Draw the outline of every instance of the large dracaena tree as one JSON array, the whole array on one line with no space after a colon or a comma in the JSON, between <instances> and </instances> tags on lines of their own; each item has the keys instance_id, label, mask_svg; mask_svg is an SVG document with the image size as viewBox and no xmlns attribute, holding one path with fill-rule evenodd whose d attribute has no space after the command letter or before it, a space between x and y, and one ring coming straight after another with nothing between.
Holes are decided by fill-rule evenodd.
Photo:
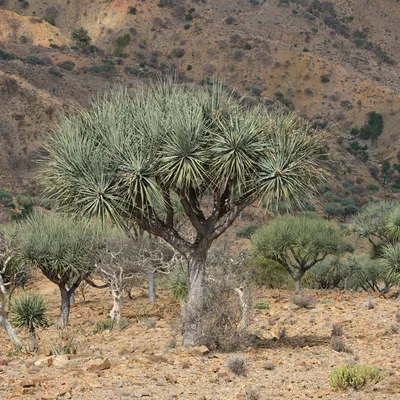
<instances>
[{"instance_id":1,"label":"large dracaena tree","mask_svg":"<svg viewBox=\"0 0 400 400\"><path fill-rule=\"evenodd\" d=\"M94 270L98 252L104 241L97 226L84 219L78 220L60 214L50 215L35 212L26 220L15 225L8 234L9 245L12 250L13 262L20 265L39 269L48 279L59 287L61 296L60 327L65 327L68 323L71 301L71 297L79 286Z\"/></svg>"},{"instance_id":2,"label":"large dracaena tree","mask_svg":"<svg viewBox=\"0 0 400 400\"><path fill-rule=\"evenodd\" d=\"M171 78L151 84L131 94L123 90L116 91L95 102L90 110L79 110L73 115L63 116L58 119L56 128L45 140L44 147L48 153L44 170L44 180L48 195L58 200L60 208L77 215L94 216L115 221L127 232L135 226L162 238L187 258L190 285L185 316L184 345L195 345L201 329L201 319L198 313L203 304L206 257L212 242L225 232L243 209L261 197L272 200L300 203L309 199L323 181L326 175L321 160L323 140L310 124L298 118L294 114L270 113L263 107L247 108L226 94L222 85L217 83L206 89L178 86ZM176 194L193 228L193 240L178 231L171 194Z\"/></svg>"}]
</instances>

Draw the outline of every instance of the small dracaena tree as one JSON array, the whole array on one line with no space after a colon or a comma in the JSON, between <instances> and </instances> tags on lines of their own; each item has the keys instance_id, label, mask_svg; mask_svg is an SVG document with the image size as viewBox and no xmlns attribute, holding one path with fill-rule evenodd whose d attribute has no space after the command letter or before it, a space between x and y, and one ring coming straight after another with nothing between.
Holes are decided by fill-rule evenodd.
<instances>
[{"instance_id":1,"label":"small dracaena tree","mask_svg":"<svg viewBox=\"0 0 400 400\"><path fill-rule=\"evenodd\" d=\"M301 280L305 273L317 263L322 261L329 255L338 255L351 250L350 244L342 238L341 234L337 228L327 221L319 218L310 218L306 216L292 217L294 216L283 216L273 220L266 226L258 230L254 235L252 239L256 252L267 259L271 259L282 265L294 280L296 292L301 290Z\"/></svg>"},{"instance_id":2,"label":"small dracaena tree","mask_svg":"<svg viewBox=\"0 0 400 400\"><path fill-rule=\"evenodd\" d=\"M37 212L24 221L15 225L9 239L13 254L14 261L19 264L39 269L48 279L59 287L61 296L60 327L65 327L68 323L70 309L71 297L82 281L94 271L97 253L103 242L102 236L96 226L83 219L79 220L70 218L64 215L48 215Z\"/></svg>"},{"instance_id":3,"label":"small dracaena tree","mask_svg":"<svg viewBox=\"0 0 400 400\"><path fill-rule=\"evenodd\" d=\"M27 328L29 333L29 350L35 353L38 349L38 340L36 334L36 328L47 326L47 307L44 300L44 297L38 293L32 292L24 292L10 300L10 312L12 315L12 321L15 326Z\"/></svg>"},{"instance_id":4,"label":"small dracaena tree","mask_svg":"<svg viewBox=\"0 0 400 400\"><path fill-rule=\"evenodd\" d=\"M388 291L390 287L400 282L400 202L397 200L390 200L374 203L368 206L357 215L353 220L353 226L355 230L360 236L368 239L372 246L373 252L373 258L377 258L378 264L381 268L379 277L381 282L384 282L384 288L376 287L381 291Z\"/></svg>"},{"instance_id":5,"label":"small dracaena tree","mask_svg":"<svg viewBox=\"0 0 400 400\"><path fill-rule=\"evenodd\" d=\"M387 201L378 202L370 204L354 217L352 221L354 230L362 237L368 239L372 246L374 255L379 257L382 247L388 244L394 244L400 242L400 202L397 200L385 200Z\"/></svg>"},{"instance_id":6,"label":"small dracaena tree","mask_svg":"<svg viewBox=\"0 0 400 400\"><path fill-rule=\"evenodd\" d=\"M11 265L12 256L8 249L4 245L4 241L1 237L0 240L1 245L0 252L0 324L2 325L11 341L17 350L22 350L23 347L21 342L17 336L13 328L9 322L6 308L7 304L8 296L6 287L7 287L9 282L5 282L4 276L6 275Z\"/></svg>"},{"instance_id":7,"label":"small dracaena tree","mask_svg":"<svg viewBox=\"0 0 400 400\"><path fill-rule=\"evenodd\" d=\"M44 146L48 154L44 166L44 181L48 196L57 199L60 208L75 215L92 216L111 219L127 231L135 226L163 239L188 260L189 288L185 316L183 341L185 345L196 345L201 331L201 319L198 312L204 302L204 283L207 253L212 243L226 231L245 208L259 198L298 203L308 201L327 176L322 165L323 139L310 124L292 114L270 113L262 106L251 109L240 104L226 94L223 85L216 83L210 88L182 87L168 79L150 85L131 94L123 90L116 91L95 102L90 110L80 110L74 115L63 116L58 119L56 129L45 139ZM176 194L192 226L194 241L178 231L172 194Z\"/></svg>"}]
</instances>

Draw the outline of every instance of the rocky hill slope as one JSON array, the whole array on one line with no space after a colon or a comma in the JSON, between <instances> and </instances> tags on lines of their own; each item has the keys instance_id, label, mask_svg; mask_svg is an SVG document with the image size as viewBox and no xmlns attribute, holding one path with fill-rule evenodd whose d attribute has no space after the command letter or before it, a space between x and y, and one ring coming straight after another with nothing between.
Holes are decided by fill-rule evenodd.
<instances>
[{"instance_id":1,"label":"rocky hill slope","mask_svg":"<svg viewBox=\"0 0 400 400\"><path fill-rule=\"evenodd\" d=\"M77 102L86 106L91 97L117 84L132 85L159 70L175 69L183 80L207 84L211 78L222 78L230 88L235 88L254 102L261 100L287 106L323 126L328 122L335 125L330 140L330 153L334 155L333 171L337 177L364 184L375 181L370 173L371 167L376 170L385 159L396 160L400 145L397 130L400 106L398 63L400 59L400 43L397 32L400 19L400 4L394 0L355 0L324 2L316 0L209 0L205 1L161 0L132 1L124 0L57 0L41 1L0 0L0 49L15 57L0 57L0 186L25 187L31 180L28 173L40 147L39 136L49 130L55 110L65 109ZM383 116L384 129L377 142L350 135L351 128L364 126L373 110ZM72 39L72 32L81 27L88 31L92 46L83 48ZM72 70L65 69L65 61L74 62ZM350 148L357 141L362 149Z\"/></svg>"}]
</instances>

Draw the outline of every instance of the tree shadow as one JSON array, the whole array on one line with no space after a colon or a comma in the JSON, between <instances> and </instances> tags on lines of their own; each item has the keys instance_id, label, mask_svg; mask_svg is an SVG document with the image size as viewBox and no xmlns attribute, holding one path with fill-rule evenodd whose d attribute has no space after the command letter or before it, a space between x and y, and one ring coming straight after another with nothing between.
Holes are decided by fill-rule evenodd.
<instances>
[{"instance_id":1,"label":"tree shadow","mask_svg":"<svg viewBox=\"0 0 400 400\"><path fill-rule=\"evenodd\" d=\"M293 349L298 348L311 347L322 346L326 346L330 344L331 338L330 336L304 335L295 335L297 336L285 337L281 339L275 338L269 338L251 337L246 344L247 346L260 349L268 349L291 348Z\"/></svg>"}]
</instances>

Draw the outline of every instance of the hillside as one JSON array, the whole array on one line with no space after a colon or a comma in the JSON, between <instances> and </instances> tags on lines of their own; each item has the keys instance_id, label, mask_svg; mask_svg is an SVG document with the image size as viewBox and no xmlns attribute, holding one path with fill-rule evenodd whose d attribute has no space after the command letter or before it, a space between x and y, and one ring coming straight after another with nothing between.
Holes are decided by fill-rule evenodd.
<instances>
[{"instance_id":1,"label":"hillside","mask_svg":"<svg viewBox=\"0 0 400 400\"><path fill-rule=\"evenodd\" d=\"M254 102L259 100L286 105L319 124L335 124L330 141L330 152L336 177L364 183L375 182L368 169L388 158L395 162L400 146L397 130L400 108L398 63L400 59L400 46L396 31L400 17L400 5L395 1L378 1L358 0L323 2L307 0L217 1L150 0L137 2L124 0L102 1L39 1L2 0L0 6L0 48L21 58L32 55L41 59L44 65L33 65L16 60L0 61L1 159L0 185L21 190L31 181L28 174L40 148L39 137L50 127L54 111L66 108L77 102L87 106L91 97L119 83L127 85L160 70L175 69L183 80L206 83L213 77L223 78L229 88L235 88ZM368 162L361 152L356 159L347 149L352 138L349 134L352 127L364 125L372 110L383 115L384 130L376 145L358 138L359 143L368 146ZM72 31L80 27L85 28L92 39L93 53L77 49L71 38ZM116 65L112 71L90 70L90 66L101 66L103 57L110 57ZM58 63L71 60L76 64L72 71L61 69Z\"/></svg>"}]
</instances>

